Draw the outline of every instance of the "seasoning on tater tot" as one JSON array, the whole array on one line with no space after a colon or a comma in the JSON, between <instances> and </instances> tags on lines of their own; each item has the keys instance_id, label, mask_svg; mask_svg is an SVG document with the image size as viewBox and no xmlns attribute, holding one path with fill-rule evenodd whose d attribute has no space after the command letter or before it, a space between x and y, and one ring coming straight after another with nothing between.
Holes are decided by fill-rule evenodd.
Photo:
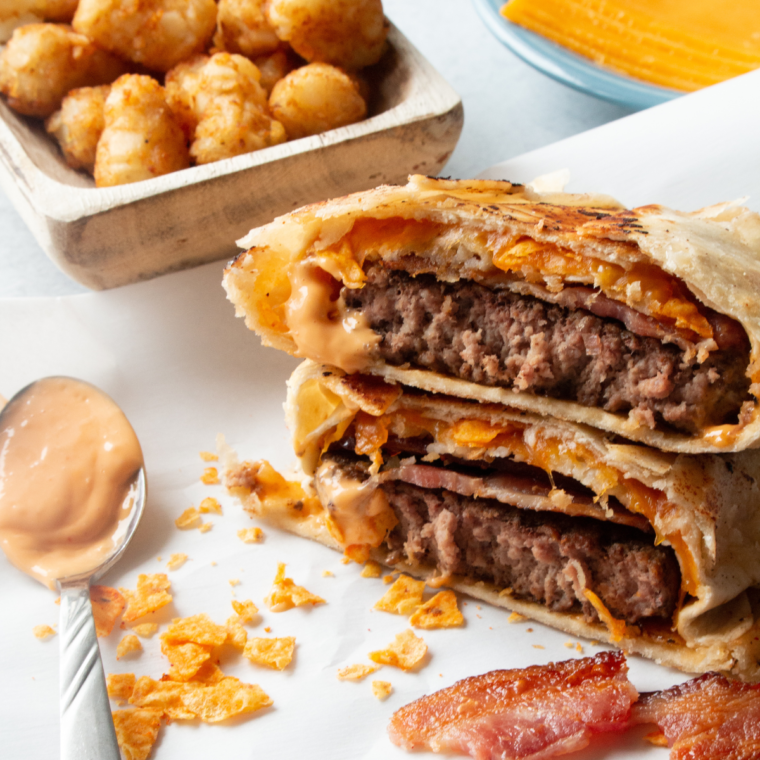
<instances>
[{"instance_id":1,"label":"seasoning on tater tot","mask_svg":"<svg viewBox=\"0 0 760 760\"><path fill-rule=\"evenodd\" d=\"M29 24L17 29L0 55L0 91L8 97L9 104L14 110L30 116L47 117L59 108L64 97L73 88L110 83L127 70L126 64L112 55L99 49L89 40L66 25L50 24Z\"/></svg>"},{"instance_id":2,"label":"seasoning on tater tot","mask_svg":"<svg viewBox=\"0 0 760 760\"><path fill-rule=\"evenodd\" d=\"M152 77L141 75L124 75L114 82L106 100L104 114L105 126L97 147L94 175L97 188L131 183L169 173L189 166L189 157L185 137L165 99L164 88Z\"/></svg>"},{"instance_id":3,"label":"seasoning on tater tot","mask_svg":"<svg viewBox=\"0 0 760 760\"><path fill-rule=\"evenodd\" d=\"M268 17L279 38L288 42L297 53L309 62L325 62L348 69L357 69L376 63L384 51L388 27L384 17L381 0L270 0L267 11Z\"/></svg>"},{"instance_id":4,"label":"seasoning on tater tot","mask_svg":"<svg viewBox=\"0 0 760 760\"><path fill-rule=\"evenodd\" d=\"M104 108L106 99L110 91L110 85L102 85L95 87L86 87L73 90L64 98L60 109L50 116L46 122L46 131L56 137L68 165L75 169L84 169L92 174L94 169L97 145L104 127Z\"/></svg>"},{"instance_id":5,"label":"seasoning on tater tot","mask_svg":"<svg viewBox=\"0 0 760 760\"><path fill-rule=\"evenodd\" d=\"M270 117L266 93L259 83L260 72L251 61L242 56L223 52L209 56L199 56L174 68L166 77L167 99L191 140L190 155L196 164L204 164L250 152L284 142L287 136L281 124Z\"/></svg>"},{"instance_id":6,"label":"seasoning on tater tot","mask_svg":"<svg viewBox=\"0 0 760 760\"><path fill-rule=\"evenodd\" d=\"M294 70L274 85L269 101L271 114L285 127L288 137L292 139L312 135L359 121L366 115L366 103L360 94L357 82L340 69L325 63L314 63Z\"/></svg>"},{"instance_id":7,"label":"seasoning on tater tot","mask_svg":"<svg viewBox=\"0 0 760 760\"><path fill-rule=\"evenodd\" d=\"M282 44L268 20L264 10L267 0L219 0L217 14L217 26L213 41L214 46L224 51L241 54L253 59L257 57L271 54Z\"/></svg>"},{"instance_id":8,"label":"seasoning on tater tot","mask_svg":"<svg viewBox=\"0 0 760 760\"><path fill-rule=\"evenodd\" d=\"M72 23L76 30L86 35L103 48L150 69L165 72L181 61L204 50L212 38L216 23L216 4L214 0L143 0L126 2L122 0L81 0Z\"/></svg>"}]
</instances>

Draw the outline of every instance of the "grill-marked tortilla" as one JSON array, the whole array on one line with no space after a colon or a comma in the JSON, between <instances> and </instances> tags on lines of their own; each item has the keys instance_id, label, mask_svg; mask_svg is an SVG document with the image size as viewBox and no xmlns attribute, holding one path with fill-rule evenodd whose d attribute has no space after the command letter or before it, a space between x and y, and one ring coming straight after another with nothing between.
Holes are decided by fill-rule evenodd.
<instances>
[{"instance_id":1,"label":"grill-marked tortilla","mask_svg":"<svg viewBox=\"0 0 760 760\"><path fill-rule=\"evenodd\" d=\"M730 203L688 214L653 205L627 211L609 197L539 192L506 182L437 180L414 175L405 187L389 186L306 207L252 231L239 244L248 247L225 271L224 285L238 315L271 346L352 372L365 372L433 392L492 403L581 423L665 450L686 453L739 451L760 444L760 298L760 216ZM365 287L367 268L373 265L414 275L431 274L444 283L472 282L495 291L507 291L555 303L571 292L593 311L617 315L617 323L672 345L679 345L696 364L707 361L721 339L710 313L729 318L722 323L746 333L746 395L727 418L706 424L692 433L646 417L635 410L610 411L573 400L539 395L514 387L498 387L415 367L413 362L395 366L377 357L378 334L367 325L362 314L345 308L339 295L342 288L355 292ZM722 378L717 370L708 381L719 389Z\"/></svg>"}]
</instances>

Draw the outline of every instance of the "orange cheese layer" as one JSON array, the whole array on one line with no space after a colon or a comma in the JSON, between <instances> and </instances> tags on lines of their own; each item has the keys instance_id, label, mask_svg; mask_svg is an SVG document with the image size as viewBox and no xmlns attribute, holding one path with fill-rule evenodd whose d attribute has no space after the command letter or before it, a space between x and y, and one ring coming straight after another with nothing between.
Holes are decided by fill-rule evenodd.
<instances>
[{"instance_id":1,"label":"orange cheese layer","mask_svg":"<svg viewBox=\"0 0 760 760\"><path fill-rule=\"evenodd\" d=\"M675 277L650 264L636 263L627 269L619 265L569 250L549 243L523 239L494 253L493 260L495 266L504 271L518 273L530 282L544 283L547 276L555 276L594 285L610 298L622 302L667 324L691 330L704 339L712 338L713 332L709 323L701 313L685 286Z\"/></svg>"},{"instance_id":2,"label":"orange cheese layer","mask_svg":"<svg viewBox=\"0 0 760 760\"><path fill-rule=\"evenodd\" d=\"M502 14L509 20L543 36L601 65L654 84L678 90L691 91L720 82L760 67L760 4L755 0L734 0L720 4L712 0L511 0L502 9Z\"/></svg>"},{"instance_id":3,"label":"orange cheese layer","mask_svg":"<svg viewBox=\"0 0 760 760\"><path fill-rule=\"evenodd\" d=\"M537 433L533 444L528 445L524 438L525 426L516 422L498 426L477 419L463 420L452 423L429 419L416 412L398 411L377 418L362 413L361 423L356 425L356 452L369 455L376 446L382 446L387 439L389 429L403 431L406 437L429 434L442 441L450 441L458 446L476 448L504 448L519 461L538 467L549 473L562 471L569 461L576 465L594 470L604 485L601 495L619 486L628 494L628 508L632 511L644 515L654 527L655 518L665 516L676 507L668 501L664 492L649 487L637 480L625 477L624 473L600 461L590 449L576 442L569 446L554 438ZM694 558L687 544L679 533L660 534L655 527L657 544L667 542L675 551L681 567L683 591L695 596L698 588L698 572Z\"/></svg>"}]
</instances>

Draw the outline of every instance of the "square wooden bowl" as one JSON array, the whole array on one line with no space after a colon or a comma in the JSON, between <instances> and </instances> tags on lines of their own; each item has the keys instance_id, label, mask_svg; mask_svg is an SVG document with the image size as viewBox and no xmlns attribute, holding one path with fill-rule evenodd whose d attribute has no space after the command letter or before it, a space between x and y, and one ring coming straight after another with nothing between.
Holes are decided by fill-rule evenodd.
<instances>
[{"instance_id":1,"label":"square wooden bowl","mask_svg":"<svg viewBox=\"0 0 760 760\"><path fill-rule=\"evenodd\" d=\"M463 107L457 94L397 29L391 25L388 52L369 72L374 93L369 118L356 124L215 163L195 167L134 184L98 189L90 177L68 167L40 122L18 115L0 99L0 184L51 260L70 277L92 290L106 289L236 255L235 241L251 229L301 205L388 183L403 182L409 173L437 174L451 155L463 125Z\"/></svg>"}]
</instances>

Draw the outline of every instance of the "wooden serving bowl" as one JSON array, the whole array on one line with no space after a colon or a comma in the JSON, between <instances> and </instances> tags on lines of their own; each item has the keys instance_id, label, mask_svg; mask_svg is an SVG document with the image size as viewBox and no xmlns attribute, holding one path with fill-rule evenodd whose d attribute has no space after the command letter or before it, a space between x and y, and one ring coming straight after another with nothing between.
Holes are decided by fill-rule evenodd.
<instances>
[{"instance_id":1,"label":"wooden serving bowl","mask_svg":"<svg viewBox=\"0 0 760 760\"><path fill-rule=\"evenodd\" d=\"M91 177L67 167L54 140L45 133L42 123L17 114L0 98L0 184L51 260L70 277L93 290L107 289L236 255L235 241L252 228L302 205L387 183L404 182L409 173L437 175L453 151L463 126L463 107L457 94L397 29L391 25L388 51L377 65L368 70L374 93L369 118L352 125L232 158L128 185L97 189Z\"/></svg>"}]
</instances>

